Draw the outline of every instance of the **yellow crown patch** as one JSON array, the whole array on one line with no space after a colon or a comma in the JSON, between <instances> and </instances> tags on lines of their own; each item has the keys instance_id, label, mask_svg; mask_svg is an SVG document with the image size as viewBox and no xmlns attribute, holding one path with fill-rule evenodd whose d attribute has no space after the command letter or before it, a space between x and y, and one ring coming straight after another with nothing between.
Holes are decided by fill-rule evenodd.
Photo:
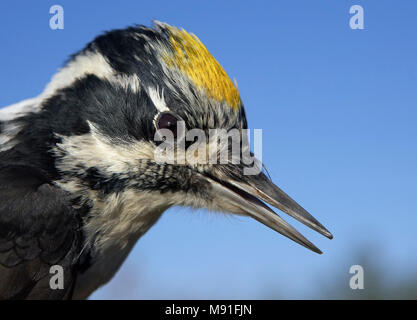
<instances>
[{"instance_id":1,"label":"yellow crown patch","mask_svg":"<svg viewBox=\"0 0 417 320\"><path fill-rule=\"evenodd\" d=\"M166 64L171 67L176 67L188 76L195 84L198 87L205 90L206 94L219 101L226 101L232 108L237 109L240 104L240 98L238 90L222 67L201 42L194 34L190 34L184 30L181 30L174 27L168 27L169 33L169 40L174 52L171 54L166 54L163 58Z\"/></svg>"}]
</instances>

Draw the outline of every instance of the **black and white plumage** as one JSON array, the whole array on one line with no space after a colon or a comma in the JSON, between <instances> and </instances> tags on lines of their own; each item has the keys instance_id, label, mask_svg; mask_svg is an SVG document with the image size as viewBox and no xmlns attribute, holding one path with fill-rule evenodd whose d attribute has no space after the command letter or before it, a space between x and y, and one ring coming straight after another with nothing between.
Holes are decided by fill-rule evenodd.
<instances>
[{"instance_id":1,"label":"black and white plumage","mask_svg":"<svg viewBox=\"0 0 417 320\"><path fill-rule=\"evenodd\" d=\"M245 164L201 165L158 163L154 158L156 143L154 139L159 117L163 113L171 114L185 121L187 129L198 128L207 131L212 128L233 129L247 129L245 112L237 91L218 64L196 37L181 30L162 23L156 23L153 29L140 26L108 32L97 38L78 53L56 74L40 96L0 110L0 299L83 299L112 278L138 239L154 225L164 211L172 206L187 206L250 216L297 242L317 252L317 248L271 210L262 201L269 203L330 238L331 234L315 219L271 182L263 173L253 176L244 176ZM53 265L63 266L65 273L64 290L52 290L49 286L49 268Z\"/></svg>"}]
</instances>

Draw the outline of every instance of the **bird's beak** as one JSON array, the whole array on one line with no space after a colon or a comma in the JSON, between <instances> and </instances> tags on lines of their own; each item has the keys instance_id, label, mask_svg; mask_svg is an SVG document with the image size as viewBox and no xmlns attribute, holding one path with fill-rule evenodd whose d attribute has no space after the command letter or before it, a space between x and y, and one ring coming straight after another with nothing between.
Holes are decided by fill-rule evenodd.
<instances>
[{"instance_id":1,"label":"bird's beak","mask_svg":"<svg viewBox=\"0 0 417 320\"><path fill-rule=\"evenodd\" d=\"M305 247L317 253L322 253L318 248L279 216L264 203L265 202L279 209L330 239L333 238L332 234L309 213L293 200L262 173L255 176L246 176L239 178L234 175L226 178L223 174L221 179L211 176L205 177L212 187L215 200L221 202L220 207L232 213L247 215Z\"/></svg>"}]
</instances>

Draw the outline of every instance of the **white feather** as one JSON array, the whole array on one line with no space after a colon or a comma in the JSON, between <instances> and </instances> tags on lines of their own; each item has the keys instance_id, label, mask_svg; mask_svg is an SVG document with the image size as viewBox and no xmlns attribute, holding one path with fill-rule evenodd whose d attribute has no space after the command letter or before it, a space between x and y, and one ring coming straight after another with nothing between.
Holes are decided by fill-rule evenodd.
<instances>
[{"instance_id":1,"label":"white feather","mask_svg":"<svg viewBox=\"0 0 417 320\"><path fill-rule=\"evenodd\" d=\"M157 88L152 87L148 87L148 93L153 103L159 112L166 112L170 111L166 104L163 93L162 91L162 94L159 94L159 89Z\"/></svg>"},{"instance_id":2,"label":"white feather","mask_svg":"<svg viewBox=\"0 0 417 320\"><path fill-rule=\"evenodd\" d=\"M36 98L27 99L17 103L11 105L0 109L0 121L6 121L11 120L21 115L23 115L28 112L35 112L38 110L40 97L34 97Z\"/></svg>"}]
</instances>

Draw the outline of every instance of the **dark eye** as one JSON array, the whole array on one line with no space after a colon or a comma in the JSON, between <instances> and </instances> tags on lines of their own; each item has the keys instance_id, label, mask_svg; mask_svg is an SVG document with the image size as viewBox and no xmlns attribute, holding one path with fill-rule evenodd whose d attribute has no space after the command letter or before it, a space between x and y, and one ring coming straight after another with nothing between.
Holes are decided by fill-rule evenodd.
<instances>
[{"instance_id":1,"label":"dark eye","mask_svg":"<svg viewBox=\"0 0 417 320\"><path fill-rule=\"evenodd\" d=\"M167 112L165 112L160 114L158 118L156 123L157 127L157 129L166 129L170 130L173 134L176 139L177 135L177 124L179 120L174 114Z\"/></svg>"}]
</instances>

